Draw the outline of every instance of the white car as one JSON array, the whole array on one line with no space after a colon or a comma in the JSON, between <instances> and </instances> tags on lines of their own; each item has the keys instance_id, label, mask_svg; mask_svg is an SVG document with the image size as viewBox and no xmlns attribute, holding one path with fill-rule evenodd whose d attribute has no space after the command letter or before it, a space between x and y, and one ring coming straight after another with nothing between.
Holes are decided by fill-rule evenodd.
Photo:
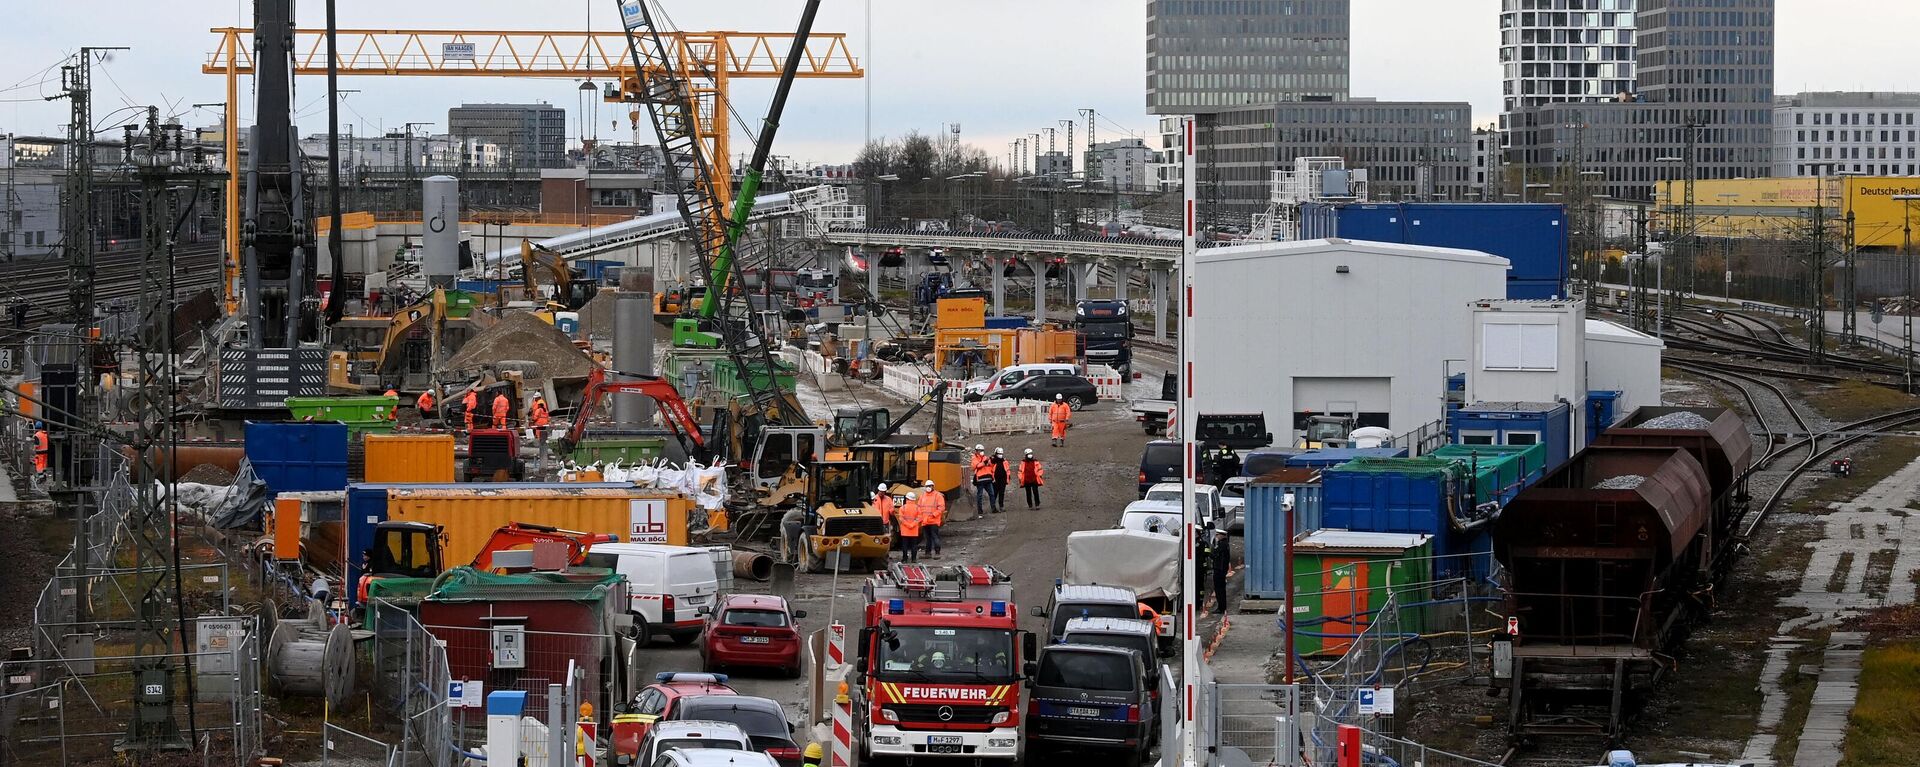
<instances>
[{"instance_id":1,"label":"white car","mask_svg":"<svg viewBox=\"0 0 1920 767\"><path fill-rule=\"evenodd\" d=\"M1222 484L1220 490L1220 499L1227 522L1228 532L1238 533L1243 531L1245 520L1245 494L1252 478L1246 477L1230 477Z\"/></svg>"},{"instance_id":2,"label":"white car","mask_svg":"<svg viewBox=\"0 0 1920 767\"><path fill-rule=\"evenodd\" d=\"M1219 519L1224 509L1222 494L1219 488L1210 484L1196 484L1195 488L1196 494L1197 512L1201 523ZM1142 500L1167 501L1174 503L1176 510L1182 499L1183 488L1180 482L1161 482L1150 487Z\"/></svg>"},{"instance_id":3,"label":"white car","mask_svg":"<svg viewBox=\"0 0 1920 767\"><path fill-rule=\"evenodd\" d=\"M654 723L642 741L635 765L654 765L667 752L679 749L728 749L740 751L752 751L751 739L738 725L728 722L709 720L670 720Z\"/></svg>"},{"instance_id":4,"label":"white car","mask_svg":"<svg viewBox=\"0 0 1920 767\"><path fill-rule=\"evenodd\" d=\"M779 767L779 763L767 754L749 751L726 749L676 749L663 754L653 763L645 767Z\"/></svg>"},{"instance_id":5,"label":"white car","mask_svg":"<svg viewBox=\"0 0 1920 767\"><path fill-rule=\"evenodd\" d=\"M1118 527L1122 529L1168 535L1176 537L1180 536L1183 513L1181 505L1178 500L1139 500L1128 504L1124 510Z\"/></svg>"}]
</instances>

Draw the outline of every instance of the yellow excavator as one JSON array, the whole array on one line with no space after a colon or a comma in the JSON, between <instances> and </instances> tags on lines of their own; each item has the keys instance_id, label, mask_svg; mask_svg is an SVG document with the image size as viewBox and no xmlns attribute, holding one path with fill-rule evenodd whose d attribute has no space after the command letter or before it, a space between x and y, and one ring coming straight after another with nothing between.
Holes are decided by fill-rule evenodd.
<instances>
[{"instance_id":1,"label":"yellow excavator","mask_svg":"<svg viewBox=\"0 0 1920 767\"><path fill-rule=\"evenodd\" d=\"M915 486L932 479L938 492L948 493L961 486L963 479L961 450L944 444L944 404L948 383L943 381L933 387L902 415L892 419L887 408L844 408L836 412L828 440L827 461L857 461L869 465L870 475L877 481ZM935 405L933 434L900 434L905 424L929 404Z\"/></svg>"},{"instance_id":2,"label":"yellow excavator","mask_svg":"<svg viewBox=\"0 0 1920 767\"><path fill-rule=\"evenodd\" d=\"M538 287L541 277L553 287L553 294L547 305L558 310L571 311L581 309L597 292L598 284L575 271L561 254L523 238L521 245L521 263L523 282L528 300L544 301Z\"/></svg>"},{"instance_id":3,"label":"yellow excavator","mask_svg":"<svg viewBox=\"0 0 1920 767\"><path fill-rule=\"evenodd\" d=\"M448 319L448 290L435 289L423 299L394 313L388 320L377 349L363 352L336 351L330 352L329 389L342 392L383 391L387 389L414 391L425 387L408 385L409 374L429 374L443 357L443 340ZM412 369L403 363L407 356L408 339L411 333L422 326L427 329L427 370ZM478 311L469 313L463 318L473 332L492 325L493 317Z\"/></svg>"}]
</instances>

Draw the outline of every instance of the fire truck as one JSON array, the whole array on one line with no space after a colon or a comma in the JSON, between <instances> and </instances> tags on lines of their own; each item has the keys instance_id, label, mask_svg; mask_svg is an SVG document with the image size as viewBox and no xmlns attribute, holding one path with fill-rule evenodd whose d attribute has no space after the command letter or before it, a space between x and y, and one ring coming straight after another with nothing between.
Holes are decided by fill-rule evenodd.
<instances>
[{"instance_id":1,"label":"fire truck","mask_svg":"<svg viewBox=\"0 0 1920 767\"><path fill-rule=\"evenodd\" d=\"M1023 757L1024 739L1021 732L1024 662L1035 657L1035 636L1018 628L1011 577L996 568L984 565L933 566L899 563L873 575L862 589L867 601L857 643L852 690L860 745L865 757L1017 761Z\"/></svg>"}]
</instances>

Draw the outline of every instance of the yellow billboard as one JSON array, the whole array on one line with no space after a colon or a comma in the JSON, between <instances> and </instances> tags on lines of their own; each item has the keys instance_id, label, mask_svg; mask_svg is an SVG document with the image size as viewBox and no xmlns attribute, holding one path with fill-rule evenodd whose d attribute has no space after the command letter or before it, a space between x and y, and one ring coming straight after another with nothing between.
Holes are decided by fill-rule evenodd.
<instances>
[{"instance_id":1,"label":"yellow billboard","mask_svg":"<svg viewBox=\"0 0 1920 767\"><path fill-rule=\"evenodd\" d=\"M1914 205L1915 224L1920 226L1920 200L1910 202L1893 199L1901 195L1920 195L1920 177L1837 176L1695 181L1694 200L1698 236L1707 237L1775 239L1806 236L1815 205L1823 205L1832 236L1845 237L1847 214L1853 214L1852 246L1864 248L1899 248L1904 241L1902 213L1909 204ZM1684 181L1663 181L1656 183L1655 230L1678 233L1673 226L1683 201Z\"/></svg>"},{"instance_id":2,"label":"yellow billboard","mask_svg":"<svg viewBox=\"0 0 1920 767\"><path fill-rule=\"evenodd\" d=\"M1919 215L1920 200L1909 201L1893 199L1900 195L1920 195L1920 178L1906 177L1847 177L1846 182L1847 210L1854 214L1854 246L1859 247L1877 247L1898 248L1904 243L1903 215ZM1920 226L1920 217L1913 222Z\"/></svg>"}]
</instances>

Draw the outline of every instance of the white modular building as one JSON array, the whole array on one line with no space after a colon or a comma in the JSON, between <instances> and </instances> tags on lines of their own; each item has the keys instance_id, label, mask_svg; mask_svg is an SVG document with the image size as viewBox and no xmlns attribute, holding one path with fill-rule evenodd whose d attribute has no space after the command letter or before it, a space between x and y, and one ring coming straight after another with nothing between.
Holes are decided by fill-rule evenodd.
<instances>
[{"instance_id":1,"label":"white modular building","mask_svg":"<svg viewBox=\"0 0 1920 767\"><path fill-rule=\"evenodd\" d=\"M1475 355L1473 315L1476 302L1505 296L1508 260L1476 251L1337 239L1255 244L1204 250L1196 257L1192 319L1195 405L1203 413L1264 413L1277 442L1292 442L1310 413L1353 413L1359 425L1386 427L1398 435L1434 427L1444 414L1448 376L1465 371Z\"/></svg>"}]
</instances>

